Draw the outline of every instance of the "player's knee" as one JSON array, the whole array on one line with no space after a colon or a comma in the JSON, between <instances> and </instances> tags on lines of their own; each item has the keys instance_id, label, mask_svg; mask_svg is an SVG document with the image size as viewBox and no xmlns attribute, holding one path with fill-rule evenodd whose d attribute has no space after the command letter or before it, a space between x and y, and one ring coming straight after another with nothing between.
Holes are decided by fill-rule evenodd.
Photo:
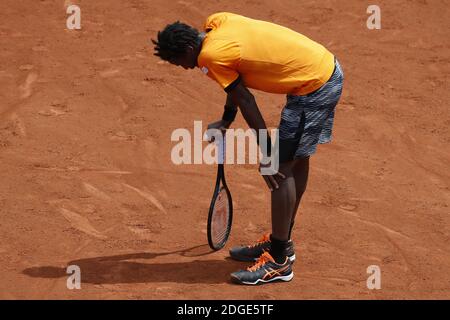
<instances>
[{"instance_id":1,"label":"player's knee","mask_svg":"<svg viewBox=\"0 0 450 320\"><path fill-rule=\"evenodd\" d=\"M292 161L288 162L280 164L279 169L278 171L283 174L283 175L287 177L289 176L293 176L294 172L295 161Z\"/></svg>"},{"instance_id":2,"label":"player's knee","mask_svg":"<svg viewBox=\"0 0 450 320\"><path fill-rule=\"evenodd\" d=\"M295 180L293 176L291 175L286 175L286 177L285 179L281 179L278 181L279 189L280 190L288 190L289 192L293 192L295 195L296 189L295 184Z\"/></svg>"}]
</instances>

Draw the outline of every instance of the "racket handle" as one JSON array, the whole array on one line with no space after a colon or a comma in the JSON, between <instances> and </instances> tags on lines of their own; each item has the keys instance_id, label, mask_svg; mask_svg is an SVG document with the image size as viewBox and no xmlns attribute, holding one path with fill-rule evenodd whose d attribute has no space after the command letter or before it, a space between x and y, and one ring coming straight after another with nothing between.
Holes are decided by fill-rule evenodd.
<instances>
[{"instance_id":1,"label":"racket handle","mask_svg":"<svg viewBox=\"0 0 450 320\"><path fill-rule=\"evenodd\" d=\"M226 145L226 135L224 134L223 136L222 143L219 142L217 145L218 149L218 164L223 164L225 163Z\"/></svg>"}]
</instances>

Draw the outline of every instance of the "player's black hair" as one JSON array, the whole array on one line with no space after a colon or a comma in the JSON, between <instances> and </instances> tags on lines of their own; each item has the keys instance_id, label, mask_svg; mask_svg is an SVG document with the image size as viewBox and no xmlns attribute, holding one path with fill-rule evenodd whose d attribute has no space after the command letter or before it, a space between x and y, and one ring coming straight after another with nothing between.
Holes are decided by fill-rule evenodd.
<instances>
[{"instance_id":1,"label":"player's black hair","mask_svg":"<svg viewBox=\"0 0 450 320\"><path fill-rule=\"evenodd\" d=\"M175 22L175 23L167 25L164 30L158 32L158 41L152 40L152 41L155 46L155 55L166 61L178 57L187 51L188 46L194 46L198 43L199 39L199 31L192 27L179 21Z\"/></svg>"}]
</instances>

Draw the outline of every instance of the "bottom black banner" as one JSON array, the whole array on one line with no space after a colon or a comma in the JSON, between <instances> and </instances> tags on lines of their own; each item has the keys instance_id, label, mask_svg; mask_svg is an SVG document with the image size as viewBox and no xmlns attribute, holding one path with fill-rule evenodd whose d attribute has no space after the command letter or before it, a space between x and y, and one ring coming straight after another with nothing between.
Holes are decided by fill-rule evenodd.
<instances>
[{"instance_id":1,"label":"bottom black banner","mask_svg":"<svg viewBox=\"0 0 450 320\"><path fill-rule=\"evenodd\" d=\"M437 301L429 300L425 301L405 300L396 301L388 300L365 301L347 300L338 301L326 300L308 300L304 301L294 300L285 301L275 300L258 301L252 300L225 300L221 301L203 300L196 301L184 300L111 301L90 301L0 301L0 306L5 314L8 308L16 316L23 312L28 314L31 309L34 317L41 312L47 317L54 315L61 319L61 314L73 317L86 317L88 311L89 316L99 316L104 317L109 314L115 317L122 317L143 316L147 319L243 319L279 319L284 316L296 319L324 316L344 316L348 318L355 317L359 319L391 316L397 313L402 315L402 317L411 315L418 316L422 314L429 317L436 312L446 312L450 305L449 301Z\"/></svg>"}]
</instances>

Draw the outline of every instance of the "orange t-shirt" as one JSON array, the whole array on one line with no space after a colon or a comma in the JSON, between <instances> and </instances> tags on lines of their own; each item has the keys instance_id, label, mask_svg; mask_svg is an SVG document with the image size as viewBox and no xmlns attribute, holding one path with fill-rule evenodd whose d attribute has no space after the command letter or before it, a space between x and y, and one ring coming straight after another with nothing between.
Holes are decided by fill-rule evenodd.
<instances>
[{"instance_id":1,"label":"orange t-shirt","mask_svg":"<svg viewBox=\"0 0 450 320\"><path fill-rule=\"evenodd\" d=\"M206 35L198 59L198 65L201 70L218 83L225 89L240 76L247 87L271 93L306 95L318 89L330 79L334 69L334 55L321 45L303 35L285 27L264 21L256 20L230 13L223 12L211 15L207 20L205 26Z\"/></svg>"}]
</instances>

